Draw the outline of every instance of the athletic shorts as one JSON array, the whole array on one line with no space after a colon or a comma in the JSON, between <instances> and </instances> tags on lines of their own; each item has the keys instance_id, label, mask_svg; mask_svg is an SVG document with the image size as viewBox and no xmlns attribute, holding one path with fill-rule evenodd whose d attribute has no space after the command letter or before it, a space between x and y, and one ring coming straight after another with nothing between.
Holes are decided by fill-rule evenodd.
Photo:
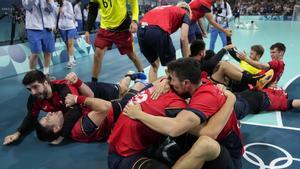
<instances>
[{"instance_id":1,"label":"athletic shorts","mask_svg":"<svg viewBox=\"0 0 300 169\"><path fill-rule=\"evenodd\" d=\"M138 38L138 41L140 48L141 51L148 61L150 63L154 63L159 57L161 64L161 65L165 66L171 61L176 59L176 52L171 38L168 32L166 32L159 27L157 26L139 26L137 34Z\"/></svg>"},{"instance_id":2,"label":"athletic shorts","mask_svg":"<svg viewBox=\"0 0 300 169\"><path fill-rule=\"evenodd\" d=\"M31 51L31 52L36 54L41 52L52 53L55 49L54 35L53 35L52 31L47 29L41 30L37 30L27 29L27 36Z\"/></svg>"},{"instance_id":3,"label":"athletic shorts","mask_svg":"<svg viewBox=\"0 0 300 169\"><path fill-rule=\"evenodd\" d=\"M192 22L189 27L188 37L189 43L191 43L195 40L197 39L201 39L201 40L203 39L202 34L200 30L200 29L199 25L195 22Z\"/></svg>"},{"instance_id":4,"label":"athletic shorts","mask_svg":"<svg viewBox=\"0 0 300 169\"><path fill-rule=\"evenodd\" d=\"M238 120L243 119L246 115L251 114L256 114L267 109L269 107L270 103L269 99L265 93L261 91L259 91L245 90L245 91L234 94L236 95L236 102L234 106L234 111L236 114Z\"/></svg>"},{"instance_id":5,"label":"athletic shorts","mask_svg":"<svg viewBox=\"0 0 300 169\"><path fill-rule=\"evenodd\" d=\"M86 82L86 85L89 86L94 93L94 97L109 101L117 99L119 99L120 95L120 86L118 84L114 84L101 82Z\"/></svg>"},{"instance_id":6,"label":"athletic shorts","mask_svg":"<svg viewBox=\"0 0 300 169\"><path fill-rule=\"evenodd\" d=\"M67 43L69 39L76 39L78 38L78 34L76 28L68 30L62 30L60 29L61 38L62 38L65 43Z\"/></svg>"},{"instance_id":7,"label":"athletic shorts","mask_svg":"<svg viewBox=\"0 0 300 169\"><path fill-rule=\"evenodd\" d=\"M112 31L100 28L100 29L97 34L96 37L94 45L99 48L102 49L106 48L104 47L111 48L113 43L115 44L119 51L121 55L128 54L132 52L133 52L133 38L132 33L127 30L127 31L118 32L114 31Z\"/></svg>"}]
</instances>

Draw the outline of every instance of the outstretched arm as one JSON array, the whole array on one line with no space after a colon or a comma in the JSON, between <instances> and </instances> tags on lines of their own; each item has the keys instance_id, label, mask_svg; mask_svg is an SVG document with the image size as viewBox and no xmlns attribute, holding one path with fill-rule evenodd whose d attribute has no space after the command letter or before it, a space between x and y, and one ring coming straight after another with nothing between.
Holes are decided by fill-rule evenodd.
<instances>
[{"instance_id":1,"label":"outstretched arm","mask_svg":"<svg viewBox=\"0 0 300 169\"><path fill-rule=\"evenodd\" d=\"M39 112L40 111L33 107L34 98L30 95L28 99L27 106L28 113L27 114L23 120L22 124L20 126L15 133L12 134L5 137L3 144L6 145L13 143L13 142L18 140L26 133L32 130L33 129L35 124L37 120L37 115Z\"/></svg>"},{"instance_id":2,"label":"outstretched arm","mask_svg":"<svg viewBox=\"0 0 300 169\"><path fill-rule=\"evenodd\" d=\"M94 97L94 93L93 92L90 88L89 86L88 86L78 78L78 77L74 72L70 72L72 73L67 74L65 78L69 84L71 84L75 87L77 88L80 93L80 95L86 96L89 97Z\"/></svg>"},{"instance_id":3,"label":"outstretched arm","mask_svg":"<svg viewBox=\"0 0 300 169\"><path fill-rule=\"evenodd\" d=\"M228 36L231 36L232 34L230 30L228 29L224 29L221 25L216 22L212 14L213 13L207 12L209 13L205 13L205 16L211 25L212 25L217 29L225 33L227 37Z\"/></svg>"},{"instance_id":4,"label":"outstretched arm","mask_svg":"<svg viewBox=\"0 0 300 169\"><path fill-rule=\"evenodd\" d=\"M254 67L258 68L259 69L269 69L270 67L271 66L267 63L260 63L259 61L255 61L251 59L248 57L247 57L246 53L242 52L244 53L238 53L237 57L238 56L241 60L243 60L248 63Z\"/></svg>"}]
</instances>

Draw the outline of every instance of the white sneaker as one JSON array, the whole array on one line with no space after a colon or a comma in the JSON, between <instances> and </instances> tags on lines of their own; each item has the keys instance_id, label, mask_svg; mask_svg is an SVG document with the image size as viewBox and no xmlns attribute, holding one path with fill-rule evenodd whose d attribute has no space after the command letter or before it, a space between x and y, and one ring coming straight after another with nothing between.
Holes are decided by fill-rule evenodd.
<instances>
[{"instance_id":1,"label":"white sneaker","mask_svg":"<svg viewBox=\"0 0 300 169\"><path fill-rule=\"evenodd\" d=\"M76 62L74 61L72 62L68 62L68 63L66 67L66 68L70 69L74 67L75 65L76 67Z\"/></svg>"}]
</instances>

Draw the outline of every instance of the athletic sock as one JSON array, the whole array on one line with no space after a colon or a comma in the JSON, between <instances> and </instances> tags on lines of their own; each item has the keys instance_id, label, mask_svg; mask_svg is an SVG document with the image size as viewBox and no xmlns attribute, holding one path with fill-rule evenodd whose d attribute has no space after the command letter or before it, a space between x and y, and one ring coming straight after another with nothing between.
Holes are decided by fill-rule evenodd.
<instances>
[{"instance_id":1,"label":"athletic sock","mask_svg":"<svg viewBox=\"0 0 300 169\"><path fill-rule=\"evenodd\" d=\"M49 74L49 67L44 67L43 69L43 73L46 75Z\"/></svg>"}]
</instances>

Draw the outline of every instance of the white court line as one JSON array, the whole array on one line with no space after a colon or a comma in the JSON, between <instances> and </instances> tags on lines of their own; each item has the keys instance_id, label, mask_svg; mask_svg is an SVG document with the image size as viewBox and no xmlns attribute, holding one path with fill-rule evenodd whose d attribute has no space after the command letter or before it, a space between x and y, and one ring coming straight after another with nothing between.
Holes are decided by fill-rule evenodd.
<instances>
[{"instance_id":1,"label":"white court line","mask_svg":"<svg viewBox=\"0 0 300 169\"><path fill-rule=\"evenodd\" d=\"M299 77L300 77L300 74L297 75L291 79L284 85L283 89L286 90L289 85L296 79Z\"/></svg>"},{"instance_id":2,"label":"white court line","mask_svg":"<svg viewBox=\"0 0 300 169\"><path fill-rule=\"evenodd\" d=\"M269 127L274 128L284 129L291 130L300 131L300 128L290 127L282 126L272 125L266 124L262 124L258 123L250 122L241 121L242 124L253 125L265 127Z\"/></svg>"},{"instance_id":3,"label":"white court line","mask_svg":"<svg viewBox=\"0 0 300 169\"><path fill-rule=\"evenodd\" d=\"M283 127L283 121L282 120L281 111L276 111L275 114L276 114L277 124L278 126Z\"/></svg>"},{"instance_id":4,"label":"white court line","mask_svg":"<svg viewBox=\"0 0 300 169\"><path fill-rule=\"evenodd\" d=\"M294 161L296 161L300 162L300 159L298 158L293 158Z\"/></svg>"}]
</instances>

